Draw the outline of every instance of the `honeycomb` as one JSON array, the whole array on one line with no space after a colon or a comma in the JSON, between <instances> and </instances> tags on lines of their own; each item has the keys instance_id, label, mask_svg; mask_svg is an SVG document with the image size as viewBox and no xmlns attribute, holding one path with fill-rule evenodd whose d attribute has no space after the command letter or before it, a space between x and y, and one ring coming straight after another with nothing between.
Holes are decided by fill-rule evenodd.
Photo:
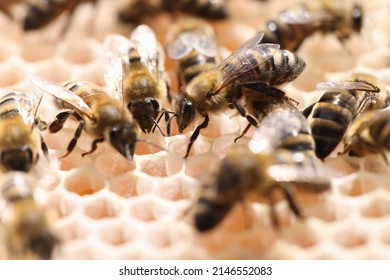
<instances>
[{"instance_id":1,"label":"honeycomb","mask_svg":"<svg viewBox=\"0 0 390 280\"><path fill-rule=\"evenodd\" d=\"M55 134L41 132L50 152L49 162L42 158L32 173L39 179L34 193L38 202L50 212L52 219L52 230L61 242L54 252L53 259L385 259L390 258L390 171L383 159L374 155L363 158L351 158L347 156L337 156L337 150L323 162L332 174L332 186L329 192L318 194L296 193L296 199L305 217L301 220L294 217L285 201L278 202L275 208L281 225L277 230L271 224L268 204L261 202L248 202L249 215L240 205L236 205L219 227L207 233L198 233L194 228L189 210L200 186L200 179L224 156L226 151L246 125L246 121L233 113L211 116L209 128L203 130L194 145L190 157L185 161L181 159L196 122L180 135L173 126L174 136L164 137L158 132L140 136L166 149L161 149L142 143L137 144L135 159L129 163L106 143L99 144L97 152L83 158L79 154L89 150L92 139L83 133L74 151L67 157L59 159L64 153L77 125L76 121L68 120L62 130ZM26 33L21 30L22 6L13 5L14 21L0 13L0 92L26 87L26 76L31 73L59 82L84 79L104 86L102 75L104 68L102 42L108 33L117 33L128 37L134 25L117 22L118 1L101 0L96 8L88 4L79 5L68 32L59 37L58 32L66 20L64 15L47 27L38 31ZM354 71L373 73L389 88L390 84L390 0L373 0L365 3L366 19L362 34L353 36L342 46L335 36L316 34L308 38L300 49L299 54L307 63L306 69L299 78L284 87L287 94L299 102L300 110L317 100L322 92L315 90L316 83L323 81L349 79ZM280 0L259 1L249 0L231 0L226 3L232 17L225 21L212 21L220 45L228 50L234 50L261 29L266 20L277 17L278 12L296 4ZM174 18L168 14L163 14L144 21L156 31L159 41L164 44L166 31ZM45 96L38 114L49 121L53 119L57 110L50 97ZM166 57L166 67L171 80L173 92L177 89L175 63ZM12 258L2 247L0 255L3 259ZM252 129L242 141L250 141Z\"/></svg>"}]
</instances>

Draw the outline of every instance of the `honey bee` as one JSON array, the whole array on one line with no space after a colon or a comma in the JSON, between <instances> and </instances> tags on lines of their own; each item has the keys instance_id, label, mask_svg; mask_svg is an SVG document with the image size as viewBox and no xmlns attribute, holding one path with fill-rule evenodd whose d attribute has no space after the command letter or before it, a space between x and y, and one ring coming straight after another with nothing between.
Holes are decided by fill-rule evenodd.
<instances>
[{"instance_id":1,"label":"honey bee","mask_svg":"<svg viewBox=\"0 0 390 280\"><path fill-rule=\"evenodd\" d=\"M200 129L207 127L209 119L208 113L218 113L227 109L233 105L252 125L257 126L257 121L245 112L244 108L238 102L242 96L242 88L248 88L257 90L259 94L265 94L279 96L284 96L284 92L274 87L293 80L304 70L305 62L295 54L285 50L279 50L279 45L273 44L259 44L264 34L259 34L249 40L237 50L219 64L212 70L206 71L201 73L190 82L183 93L178 95L175 104L175 114L180 134L193 120L197 111L205 120L196 128L191 137L185 157L189 155L190 149L193 143L199 135Z\"/></svg>"},{"instance_id":2,"label":"honey bee","mask_svg":"<svg viewBox=\"0 0 390 280\"><path fill-rule=\"evenodd\" d=\"M72 139L67 148L67 152L63 157L69 155L75 147L83 129L91 136L95 138L92 143L90 151L83 153L82 156L93 153L97 149L97 144L106 141L123 156L130 161L132 160L137 142L141 141L139 138L139 127L134 121L130 113L122 105L122 96L113 92L108 93L102 88L92 83L86 82L74 82L68 83L63 87L51 81L41 77L30 75L28 78L34 91L48 93L63 102L72 109L67 110L58 114L55 121L49 125L49 132L54 133L60 130L66 120L70 115L74 115L79 122L79 124Z\"/></svg>"},{"instance_id":3,"label":"honey bee","mask_svg":"<svg viewBox=\"0 0 390 280\"><path fill-rule=\"evenodd\" d=\"M322 165L314 166L311 157L307 157L305 152L301 151L294 153L286 149L277 149L272 153L256 153L250 150L247 146L239 145L235 145L229 149L225 158L221 160L220 164L204 180L199 194L194 205L195 210L194 219L194 223L197 230L201 232L206 232L216 227L226 216L234 205L238 202L244 202L251 195L259 195L267 197L270 202L271 209L270 213L273 224L277 227L279 223L274 209L275 199L273 195L276 190L281 190L285 197L292 212L298 217L303 217L290 188L296 186L307 191L318 193L330 189L330 182L323 172Z\"/></svg>"},{"instance_id":4,"label":"honey bee","mask_svg":"<svg viewBox=\"0 0 390 280\"><path fill-rule=\"evenodd\" d=\"M38 162L40 151L47 155L48 151L47 147L42 138L36 129L35 125L36 121L36 113L43 94L36 93L28 93L20 91L11 91L5 93L0 99L0 160L2 171L22 171L27 172Z\"/></svg>"},{"instance_id":5,"label":"honey bee","mask_svg":"<svg viewBox=\"0 0 390 280\"><path fill-rule=\"evenodd\" d=\"M26 0L27 9L27 13L24 19L23 26L24 30L28 31L42 28L56 19L61 15L66 12L68 13L68 19L65 27L63 28L65 29L69 26L73 15L78 5L84 2L93 2L93 4L97 4L97 0L80 0L82 1L74 0Z\"/></svg>"},{"instance_id":6,"label":"honey bee","mask_svg":"<svg viewBox=\"0 0 390 280\"><path fill-rule=\"evenodd\" d=\"M1 191L1 198L10 217L3 216L2 220L6 228L6 245L11 258L23 259L28 258L51 259L54 247L58 244L58 240L53 234L50 229L49 217L47 211L38 205L33 198L33 191L36 185L36 181L23 172L11 172L2 176L2 183L0 187Z\"/></svg>"},{"instance_id":7,"label":"honey bee","mask_svg":"<svg viewBox=\"0 0 390 280\"><path fill-rule=\"evenodd\" d=\"M130 40L120 35L111 35L106 38L104 43L104 47L106 51L106 66L105 81L110 91L116 91L118 95L123 95L124 102L144 133L149 133L155 127L159 128L161 133L164 135L156 121L160 116L165 115L167 120L169 115L167 110L161 107L161 102L165 95L170 101L169 86L164 71L164 58L162 49L157 40L155 34L151 28L145 25L140 25L131 34Z\"/></svg>"},{"instance_id":8,"label":"honey bee","mask_svg":"<svg viewBox=\"0 0 390 280\"><path fill-rule=\"evenodd\" d=\"M326 33L334 33L342 43L354 33L359 34L363 25L363 9L361 5L355 3L350 7L342 7L342 10L326 3L329 1L323 1L324 5L320 8L315 8L311 9L302 5L296 9L288 9L280 13L278 19L267 21L264 33L263 43L271 43L280 44L281 48L293 51L297 51L306 38L317 32Z\"/></svg>"},{"instance_id":9,"label":"honey bee","mask_svg":"<svg viewBox=\"0 0 390 280\"><path fill-rule=\"evenodd\" d=\"M345 81L327 82L318 84L317 88L326 91L322 96L317 103L312 104L303 111L304 115L308 117L312 113L310 121L313 136L316 146L315 151L318 158L323 159L329 155L338 145L341 141L348 127L352 121L366 110L379 109L387 107L389 103L389 97L387 91L377 78L367 74L361 73L354 73L352 81Z\"/></svg>"},{"instance_id":10,"label":"honey bee","mask_svg":"<svg viewBox=\"0 0 390 280\"><path fill-rule=\"evenodd\" d=\"M209 0L205 1L201 0L186 0L174 1L170 0L166 1L159 0L155 1L147 0L125 0L120 7L118 15L119 19L124 22L139 23L146 16L154 16L163 11L172 13L178 11L191 14L202 17L212 19L224 19L229 16L225 7L225 0Z\"/></svg>"},{"instance_id":11,"label":"honey bee","mask_svg":"<svg viewBox=\"0 0 390 280\"><path fill-rule=\"evenodd\" d=\"M213 27L204 20L196 18L184 18L173 24L167 33L167 52L170 57L178 62L178 74L179 88L190 83L190 81L201 73L206 71L210 71L214 69L219 61L218 48Z\"/></svg>"},{"instance_id":12,"label":"honey bee","mask_svg":"<svg viewBox=\"0 0 390 280\"><path fill-rule=\"evenodd\" d=\"M389 131L390 115L390 109L388 108L381 109L369 111L364 113L354 121L348 129L343 139L344 144L345 144L343 153L348 153L352 156L364 156L372 153L377 154L381 154L388 165L388 161L385 152L390 150L390 143L389 139L390 135Z\"/></svg>"}]
</instances>

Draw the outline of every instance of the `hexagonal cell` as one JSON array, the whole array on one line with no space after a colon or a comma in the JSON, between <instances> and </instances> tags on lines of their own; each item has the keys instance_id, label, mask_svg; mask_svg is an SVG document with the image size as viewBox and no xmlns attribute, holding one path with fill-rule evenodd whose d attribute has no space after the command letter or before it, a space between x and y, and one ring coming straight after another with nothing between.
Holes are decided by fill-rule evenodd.
<instances>
[{"instance_id":1,"label":"hexagonal cell","mask_svg":"<svg viewBox=\"0 0 390 280\"><path fill-rule=\"evenodd\" d=\"M140 171L151 176L158 177L163 177L167 176L165 158L166 160L166 153L164 152L160 152L162 153L158 153L151 155L149 155L137 156L137 165L140 169Z\"/></svg>"},{"instance_id":2,"label":"hexagonal cell","mask_svg":"<svg viewBox=\"0 0 390 280\"><path fill-rule=\"evenodd\" d=\"M217 155L212 152L209 152L191 157L187 159L186 168L186 169L185 173L189 176L196 178L199 178L208 173L211 169L214 166L218 163L220 159Z\"/></svg>"},{"instance_id":3,"label":"hexagonal cell","mask_svg":"<svg viewBox=\"0 0 390 280\"><path fill-rule=\"evenodd\" d=\"M99 236L101 240L109 244L116 246L120 246L127 241L124 235L123 221L113 220L115 221L109 221L108 223L104 223L101 227L99 231Z\"/></svg>"},{"instance_id":4,"label":"hexagonal cell","mask_svg":"<svg viewBox=\"0 0 390 280\"><path fill-rule=\"evenodd\" d=\"M151 196L150 195L146 196L145 195L141 197L133 198L130 202L132 203L128 203L128 210L131 217L145 222L149 222L154 220L155 219L153 210L155 202L155 200L151 198Z\"/></svg>"},{"instance_id":5,"label":"hexagonal cell","mask_svg":"<svg viewBox=\"0 0 390 280\"><path fill-rule=\"evenodd\" d=\"M107 198L108 197L100 197L96 198L97 197L83 201L83 204L84 214L89 217L93 219L97 219L112 218L117 216L121 210L120 205L112 200Z\"/></svg>"},{"instance_id":6,"label":"hexagonal cell","mask_svg":"<svg viewBox=\"0 0 390 280\"><path fill-rule=\"evenodd\" d=\"M68 81L70 76L70 69L71 67L67 62L60 58L54 58L56 59L41 61L43 62L37 62L37 64L34 69L35 70L34 72L36 75L44 77L54 82L61 84L64 82Z\"/></svg>"},{"instance_id":7,"label":"hexagonal cell","mask_svg":"<svg viewBox=\"0 0 390 280\"><path fill-rule=\"evenodd\" d=\"M371 52L364 55L359 59L361 65L374 69L378 69L378 70L389 67L390 63L390 56L388 48L380 48L382 49L378 49L374 52Z\"/></svg>"},{"instance_id":8,"label":"hexagonal cell","mask_svg":"<svg viewBox=\"0 0 390 280\"><path fill-rule=\"evenodd\" d=\"M337 244L338 244L344 247L351 248L365 245L368 241L368 236L364 229L349 225L350 226L347 226L335 233L334 238Z\"/></svg>"},{"instance_id":9,"label":"hexagonal cell","mask_svg":"<svg viewBox=\"0 0 390 280\"><path fill-rule=\"evenodd\" d=\"M0 40L2 43L0 47L0 62L3 63L4 63L4 61L9 59L12 56L17 54L20 48L20 45L16 42L4 36L2 36L1 35Z\"/></svg>"},{"instance_id":10,"label":"hexagonal cell","mask_svg":"<svg viewBox=\"0 0 390 280\"><path fill-rule=\"evenodd\" d=\"M128 172L124 174L123 174L112 179L109 182L108 190L122 197L127 198L132 197L137 195L137 186L138 176L136 175L132 172Z\"/></svg>"},{"instance_id":11,"label":"hexagonal cell","mask_svg":"<svg viewBox=\"0 0 390 280\"><path fill-rule=\"evenodd\" d=\"M372 198L370 200L365 202L360 206L359 211L361 215L370 218L380 218L385 216L389 214L390 212L390 199L382 195L375 198L370 197ZM390 196L390 194L387 195Z\"/></svg>"},{"instance_id":12,"label":"hexagonal cell","mask_svg":"<svg viewBox=\"0 0 390 280\"><path fill-rule=\"evenodd\" d=\"M305 248L311 247L315 245L320 241L321 241L323 237L321 235L318 228L316 229L313 225L305 223L300 224L300 223L297 224L283 230L283 238L289 242L290 243L300 247Z\"/></svg>"},{"instance_id":13,"label":"hexagonal cell","mask_svg":"<svg viewBox=\"0 0 390 280\"><path fill-rule=\"evenodd\" d=\"M32 38L34 39L23 41L21 52L21 57L24 61L31 62L37 62L49 59L54 57L56 53L57 49L57 45L44 40L39 40L36 38Z\"/></svg>"},{"instance_id":14,"label":"hexagonal cell","mask_svg":"<svg viewBox=\"0 0 390 280\"><path fill-rule=\"evenodd\" d=\"M86 64L96 60L96 59L100 57L101 53L101 46L98 42L93 39L89 38L79 37L81 38L69 38L70 42L67 43L61 46L58 54L68 61L73 64ZM73 42L77 42L76 44Z\"/></svg>"},{"instance_id":15,"label":"hexagonal cell","mask_svg":"<svg viewBox=\"0 0 390 280\"><path fill-rule=\"evenodd\" d=\"M99 176L97 176L91 172L87 169L81 169L68 175L65 180L64 185L65 189L71 192L77 193L81 196L93 194L99 191L104 188L105 180Z\"/></svg>"},{"instance_id":16,"label":"hexagonal cell","mask_svg":"<svg viewBox=\"0 0 390 280\"><path fill-rule=\"evenodd\" d=\"M361 196L377 188L378 186L378 181L375 179L368 177L365 176L365 175L361 175L356 177L356 178L349 182L346 182L338 187L341 194L348 196Z\"/></svg>"},{"instance_id":17,"label":"hexagonal cell","mask_svg":"<svg viewBox=\"0 0 390 280\"><path fill-rule=\"evenodd\" d=\"M178 176L172 176L164 178L160 180L159 179L159 184L154 189L154 193L158 196L165 199L170 200L178 200L188 198L188 196L186 192L184 192L183 187L184 182L181 180L182 176L180 175L176 175Z\"/></svg>"},{"instance_id":18,"label":"hexagonal cell","mask_svg":"<svg viewBox=\"0 0 390 280\"><path fill-rule=\"evenodd\" d=\"M343 219L348 218L352 210L350 206L346 204L341 201L323 201L313 205L309 208L305 208L305 215L310 217L314 217L324 221L330 223Z\"/></svg>"},{"instance_id":19,"label":"hexagonal cell","mask_svg":"<svg viewBox=\"0 0 390 280\"><path fill-rule=\"evenodd\" d=\"M16 84L20 82L25 78L25 74L24 69L20 67L19 62L19 61L15 59L16 60L8 60L3 63L0 66L0 88L3 87L9 87Z\"/></svg>"},{"instance_id":20,"label":"hexagonal cell","mask_svg":"<svg viewBox=\"0 0 390 280\"><path fill-rule=\"evenodd\" d=\"M128 163L127 159L118 153L109 151L110 152L105 152L98 154L94 162L94 167L101 173L107 176L111 177L115 177L135 169L135 165L134 161Z\"/></svg>"}]
</instances>

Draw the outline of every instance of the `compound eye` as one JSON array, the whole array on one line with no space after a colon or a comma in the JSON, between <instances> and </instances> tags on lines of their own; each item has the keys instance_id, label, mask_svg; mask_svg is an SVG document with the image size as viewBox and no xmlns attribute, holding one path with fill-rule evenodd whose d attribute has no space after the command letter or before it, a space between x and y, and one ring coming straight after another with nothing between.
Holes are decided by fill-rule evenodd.
<instances>
[{"instance_id":1,"label":"compound eye","mask_svg":"<svg viewBox=\"0 0 390 280\"><path fill-rule=\"evenodd\" d=\"M361 29L363 24L363 11L361 6L357 5L355 5L353 9L352 13L353 29L358 32L360 32Z\"/></svg>"},{"instance_id":2,"label":"compound eye","mask_svg":"<svg viewBox=\"0 0 390 280\"><path fill-rule=\"evenodd\" d=\"M193 120L195 113L194 107L192 103L192 102L186 100L183 102L182 113L181 111L183 118L183 123L187 125L186 126Z\"/></svg>"},{"instance_id":3,"label":"compound eye","mask_svg":"<svg viewBox=\"0 0 390 280\"><path fill-rule=\"evenodd\" d=\"M159 103L156 99L152 98L150 98L150 103L152 104L154 111L155 112L157 112L158 111L160 107Z\"/></svg>"}]
</instances>

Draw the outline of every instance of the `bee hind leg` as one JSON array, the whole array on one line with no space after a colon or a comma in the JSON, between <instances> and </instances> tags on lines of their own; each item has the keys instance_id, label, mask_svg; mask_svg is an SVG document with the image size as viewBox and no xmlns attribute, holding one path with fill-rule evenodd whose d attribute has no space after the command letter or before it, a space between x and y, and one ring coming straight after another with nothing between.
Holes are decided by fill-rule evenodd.
<instances>
[{"instance_id":1,"label":"bee hind leg","mask_svg":"<svg viewBox=\"0 0 390 280\"><path fill-rule=\"evenodd\" d=\"M65 110L67 111L63 111L57 114L54 121L50 124L49 128L49 132L51 133L55 133L62 129L63 126L65 122L68 118L73 112L72 110Z\"/></svg>"},{"instance_id":2,"label":"bee hind leg","mask_svg":"<svg viewBox=\"0 0 390 280\"><path fill-rule=\"evenodd\" d=\"M60 157L63 158L67 156L72 152L75 147L77 143L78 138L80 137L81 133L85 126L85 122L82 120L81 120L78 127L77 128L74 135L67 148L67 153L64 155Z\"/></svg>"}]
</instances>

